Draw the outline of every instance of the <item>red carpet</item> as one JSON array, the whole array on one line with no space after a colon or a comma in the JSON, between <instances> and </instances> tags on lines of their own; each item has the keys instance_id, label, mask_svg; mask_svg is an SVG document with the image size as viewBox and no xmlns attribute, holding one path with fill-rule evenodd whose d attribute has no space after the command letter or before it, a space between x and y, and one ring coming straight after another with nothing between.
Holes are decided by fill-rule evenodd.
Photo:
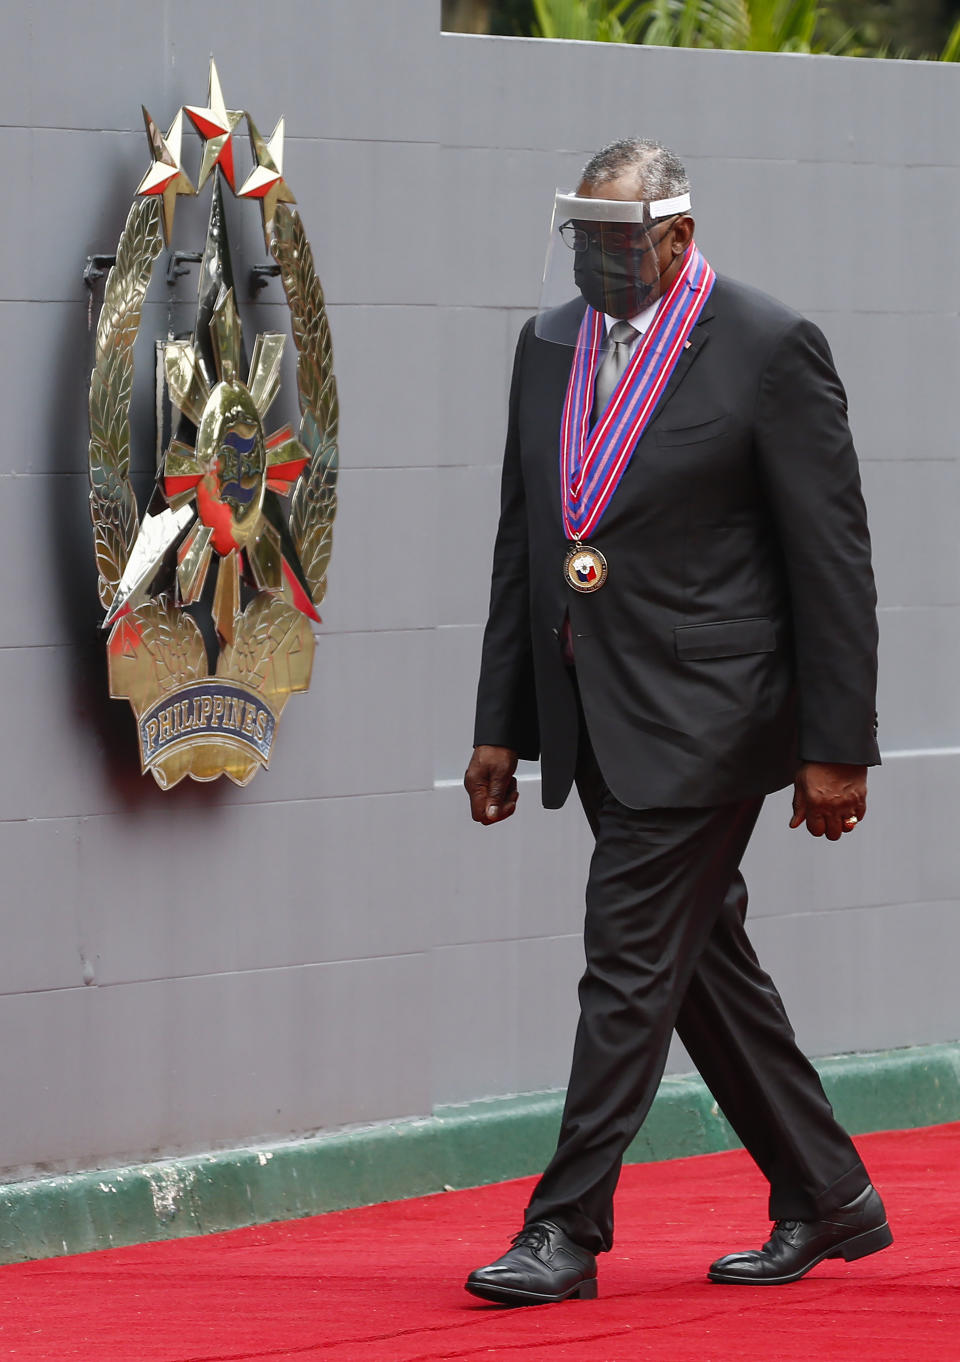
<instances>
[{"instance_id":1,"label":"red carpet","mask_svg":"<svg viewBox=\"0 0 960 1362\"><path fill-rule=\"evenodd\" d=\"M858 1142L886 1200L895 1246L857 1263L825 1262L801 1283L779 1288L755 1289L709 1284L704 1269L719 1252L760 1245L767 1231L763 1182L740 1152L627 1168L618 1195L618 1244L601 1260L599 1300L517 1310L485 1305L461 1291L467 1270L500 1254L518 1220L531 1180L225 1234L0 1268L0 1357L91 1362L405 1362L549 1359L553 1362L780 1362L956 1362L960 1357L960 1125L862 1137Z\"/></svg>"}]
</instances>

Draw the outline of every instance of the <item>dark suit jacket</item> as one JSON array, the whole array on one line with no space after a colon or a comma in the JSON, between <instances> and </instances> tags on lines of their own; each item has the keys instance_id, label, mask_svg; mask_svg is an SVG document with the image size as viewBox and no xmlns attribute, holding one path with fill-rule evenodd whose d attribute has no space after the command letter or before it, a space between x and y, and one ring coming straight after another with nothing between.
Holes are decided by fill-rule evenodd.
<instances>
[{"instance_id":1,"label":"dark suit jacket","mask_svg":"<svg viewBox=\"0 0 960 1362\"><path fill-rule=\"evenodd\" d=\"M567 544L560 517L559 428L573 349L537 338L531 320L521 332L514 366L489 617L484 638L474 742L505 746L541 762L543 803L558 808L570 791L576 758L577 712L572 679L562 659L559 632L569 610L579 686L590 737L607 784L620 801L634 808L713 805L763 794L791 783L798 760L877 764L875 703L877 628L868 530L843 390L823 335L812 323L757 290L720 277L591 543L607 556L609 579L595 595L575 594L561 576ZM585 305L579 299L559 311L574 337Z\"/></svg>"}]
</instances>

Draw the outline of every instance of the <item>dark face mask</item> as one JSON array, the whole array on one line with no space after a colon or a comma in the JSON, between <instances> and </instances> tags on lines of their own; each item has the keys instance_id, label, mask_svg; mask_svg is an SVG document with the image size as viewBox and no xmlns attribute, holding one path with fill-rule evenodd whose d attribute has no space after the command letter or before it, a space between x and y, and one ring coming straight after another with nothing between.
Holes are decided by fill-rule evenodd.
<instances>
[{"instance_id":1,"label":"dark face mask","mask_svg":"<svg viewBox=\"0 0 960 1362\"><path fill-rule=\"evenodd\" d=\"M574 274L576 285L587 302L598 311L622 319L634 316L654 301L656 289L654 283L649 283L638 277L637 258L630 253L612 255L604 251L597 242L575 255Z\"/></svg>"}]
</instances>

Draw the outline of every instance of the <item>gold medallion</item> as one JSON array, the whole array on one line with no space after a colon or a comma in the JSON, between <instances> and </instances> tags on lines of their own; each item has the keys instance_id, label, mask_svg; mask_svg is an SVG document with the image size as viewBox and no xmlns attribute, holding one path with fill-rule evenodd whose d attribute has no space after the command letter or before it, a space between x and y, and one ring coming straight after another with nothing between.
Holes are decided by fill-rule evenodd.
<instances>
[{"instance_id":1,"label":"gold medallion","mask_svg":"<svg viewBox=\"0 0 960 1362\"><path fill-rule=\"evenodd\" d=\"M603 554L594 548L577 543L568 550L564 560L564 575L567 582L573 589L581 593L591 593L600 589L606 580L608 571L606 560Z\"/></svg>"}]
</instances>

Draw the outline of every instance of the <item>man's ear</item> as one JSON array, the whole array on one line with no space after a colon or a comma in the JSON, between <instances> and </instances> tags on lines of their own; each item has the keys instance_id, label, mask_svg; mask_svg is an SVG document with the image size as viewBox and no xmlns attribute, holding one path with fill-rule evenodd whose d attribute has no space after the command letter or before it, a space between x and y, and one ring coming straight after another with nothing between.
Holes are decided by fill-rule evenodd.
<instances>
[{"instance_id":1,"label":"man's ear","mask_svg":"<svg viewBox=\"0 0 960 1362\"><path fill-rule=\"evenodd\" d=\"M684 253L693 238L695 225L693 217L684 215L677 220L674 227L673 239L671 245L674 256Z\"/></svg>"}]
</instances>

